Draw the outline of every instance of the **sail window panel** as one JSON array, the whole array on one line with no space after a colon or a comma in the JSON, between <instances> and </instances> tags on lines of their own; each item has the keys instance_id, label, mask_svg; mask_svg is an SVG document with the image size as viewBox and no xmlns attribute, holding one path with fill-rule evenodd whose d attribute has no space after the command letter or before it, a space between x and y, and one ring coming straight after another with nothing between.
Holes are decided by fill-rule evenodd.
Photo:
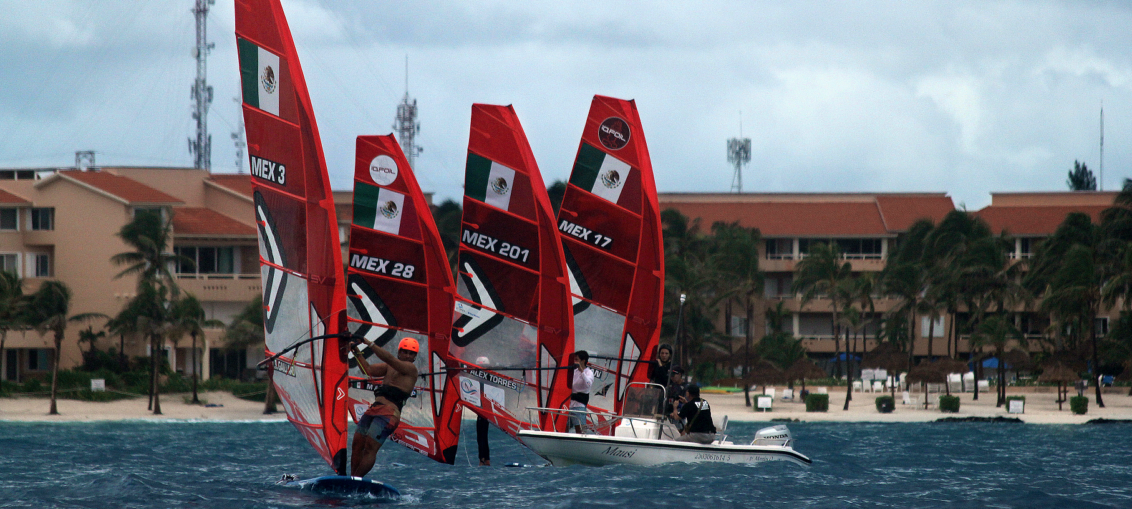
<instances>
[{"instance_id":1,"label":"sail window panel","mask_svg":"<svg viewBox=\"0 0 1132 509\"><path fill-rule=\"evenodd\" d=\"M461 346L454 340L450 345L450 353L453 357L486 369L509 367L536 367L538 333L533 326L511 318L503 317L498 323L491 325L489 330ZM500 371L505 376L517 379L523 379L522 371Z\"/></svg>"},{"instance_id":2,"label":"sail window panel","mask_svg":"<svg viewBox=\"0 0 1132 509\"><path fill-rule=\"evenodd\" d=\"M248 142L250 165L250 173L257 185L280 190L299 197L306 197L306 184L303 178L303 165L310 162L303 159L302 149L303 145L299 128L267 113L245 105L244 114L247 133L260 133L260 136L249 137ZM319 167L315 161L315 166L310 167L315 170Z\"/></svg>"},{"instance_id":3,"label":"sail window panel","mask_svg":"<svg viewBox=\"0 0 1132 509\"><path fill-rule=\"evenodd\" d=\"M539 301L538 295L540 280L540 274L530 272L509 264L499 262L489 257L474 255L470 253L461 253L461 264L465 262L465 257L472 257L482 272L480 276L483 285L498 298L497 309L506 314L531 323L538 323ZM462 264L457 286L458 294L466 299L474 301L471 291L467 287L468 276Z\"/></svg>"},{"instance_id":4,"label":"sail window panel","mask_svg":"<svg viewBox=\"0 0 1132 509\"><path fill-rule=\"evenodd\" d=\"M465 205L460 242L462 250L469 250L524 267L533 271L540 271L539 259L539 232L535 223L519 219L497 210L470 200L465 200Z\"/></svg>"},{"instance_id":5,"label":"sail window panel","mask_svg":"<svg viewBox=\"0 0 1132 509\"><path fill-rule=\"evenodd\" d=\"M601 250L629 262L635 262L638 255L641 226L641 218L607 201L590 194L569 190L565 194L558 220L558 228L563 238L572 240Z\"/></svg>"},{"instance_id":6,"label":"sail window panel","mask_svg":"<svg viewBox=\"0 0 1132 509\"><path fill-rule=\"evenodd\" d=\"M388 324L393 325L400 329L407 329L417 331L428 331L428 289L424 286L388 279L378 278L363 274L360 276L381 301L381 312L392 316L372 317L367 321L380 324L383 319ZM347 291L348 296L356 296L358 289L353 288L353 284L348 284ZM350 320L357 320L362 316L356 313L348 313ZM349 281L354 281L354 276Z\"/></svg>"}]
</instances>

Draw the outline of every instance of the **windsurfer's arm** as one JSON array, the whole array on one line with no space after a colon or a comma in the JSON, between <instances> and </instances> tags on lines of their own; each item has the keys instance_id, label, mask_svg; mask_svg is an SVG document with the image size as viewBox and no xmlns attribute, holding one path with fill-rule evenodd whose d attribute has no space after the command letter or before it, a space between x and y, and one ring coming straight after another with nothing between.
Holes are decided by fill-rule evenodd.
<instances>
[{"instance_id":1,"label":"windsurfer's arm","mask_svg":"<svg viewBox=\"0 0 1132 509\"><path fill-rule=\"evenodd\" d=\"M354 358L362 372L369 378L375 378L384 377L388 370L388 366L383 364L376 366L371 366L366 360L364 355L358 350L356 346L351 346L351 349L354 354ZM372 345L372 343L369 343L371 347L375 351L384 351L379 348Z\"/></svg>"},{"instance_id":2,"label":"windsurfer's arm","mask_svg":"<svg viewBox=\"0 0 1132 509\"><path fill-rule=\"evenodd\" d=\"M416 367L413 363L400 360L395 356L384 349L372 344L374 343L367 342L371 350L386 364L377 368L391 368L401 374L415 379L418 375L418 371ZM382 375L387 373L383 370Z\"/></svg>"}]
</instances>

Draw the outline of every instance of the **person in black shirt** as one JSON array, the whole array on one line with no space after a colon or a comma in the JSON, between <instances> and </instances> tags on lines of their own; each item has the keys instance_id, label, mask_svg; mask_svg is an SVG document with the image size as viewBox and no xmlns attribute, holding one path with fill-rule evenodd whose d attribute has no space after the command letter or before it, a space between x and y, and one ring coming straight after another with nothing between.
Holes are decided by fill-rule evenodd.
<instances>
[{"instance_id":1,"label":"person in black shirt","mask_svg":"<svg viewBox=\"0 0 1132 509\"><path fill-rule=\"evenodd\" d=\"M679 412L673 414L681 419L685 419L686 423L676 441L693 442L703 444L710 444L715 440L716 430L711 415L710 406L707 401L700 399L699 386L694 384L687 388L687 400Z\"/></svg>"},{"instance_id":2,"label":"person in black shirt","mask_svg":"<svg viewBox=\"0 0 1132 509\"><path fill-rule=\"evenodd\" d=\"M663 387L667 387L669 380L669 371L671 367L672 350L670 346L665 344L659 346L656 358L648 363L648 370L649 382L657 384Z\"/></svg>"},{"instance_id":3,"label":"person in black shirt","mask_svg":"<svg viewBox=\"0 0 1132 509\"><path fill-rule=\"evenodd\" d=\"M663 413L669 414L674 411L678 411L685 401L686 392L688 384L684 380L684 370L679 366L675 366L671 368L671 376L666 391L667 399Z\"/></svg>"}]
</instances>

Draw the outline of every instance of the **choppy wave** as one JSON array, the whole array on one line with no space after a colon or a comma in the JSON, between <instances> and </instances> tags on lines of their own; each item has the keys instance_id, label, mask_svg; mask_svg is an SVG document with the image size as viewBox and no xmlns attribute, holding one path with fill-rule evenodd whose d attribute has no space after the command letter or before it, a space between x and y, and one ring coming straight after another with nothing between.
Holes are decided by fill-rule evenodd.
<instances>
[{"instance_id":1,"label":"choppy wave","mask_svg":"<svg viewBox=\"0 0 1132 509\"><path fill-rule=\"evenodd\" d=\"M1132 425L1092 426L1039 426L987 423L906 423L893 424L791 423L800 450L815 460L809 469L785 462L745 466L714 464L678 464L650 467L485 468L471 465L476 461L474 426L468 421L462 438L472 449L459 451L456 466L439 465L393 444L386 445L371 476L397 487L407 496L398 505L429 508L474 507L488 508L535 507L729 508L734 507L873 508L935 507L948 508L1132 507ZM273 483L285 472L313 478L330 472L290 424L282 422L127 422L85 423L0 423L0 507L164 508L169 507L240 508L317 507L344 504L280 488ZM542 464L540 459L501 433L492 430L492 463ZM738 442L752 437L759 423L733 423L729 431ZM353 500L344 505L374 505L371 501Z\"/></svg>"}]
</instances>

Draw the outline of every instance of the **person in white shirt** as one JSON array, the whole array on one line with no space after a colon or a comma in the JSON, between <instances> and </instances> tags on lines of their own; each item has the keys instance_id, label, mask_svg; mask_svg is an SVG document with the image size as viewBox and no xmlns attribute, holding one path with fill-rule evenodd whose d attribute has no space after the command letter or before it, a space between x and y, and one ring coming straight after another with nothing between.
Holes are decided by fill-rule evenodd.
<instances>
[{"instance_id":1,"label":"person in white shirt","mask_svg":"<svg viewBox=\"0 0 1132 509\"><path fill-rule=\"evenodd\" d=\"M582 349L574 353L574 367L571 387L572 391L569 408L570 412L567 425L574 428L576 433L582 434L582 425L586 422L586 414L589 397L589 392L592 386L594 378L593 370L587 366L589 357L587 352Z\"/></svg>"}]
</instances>

